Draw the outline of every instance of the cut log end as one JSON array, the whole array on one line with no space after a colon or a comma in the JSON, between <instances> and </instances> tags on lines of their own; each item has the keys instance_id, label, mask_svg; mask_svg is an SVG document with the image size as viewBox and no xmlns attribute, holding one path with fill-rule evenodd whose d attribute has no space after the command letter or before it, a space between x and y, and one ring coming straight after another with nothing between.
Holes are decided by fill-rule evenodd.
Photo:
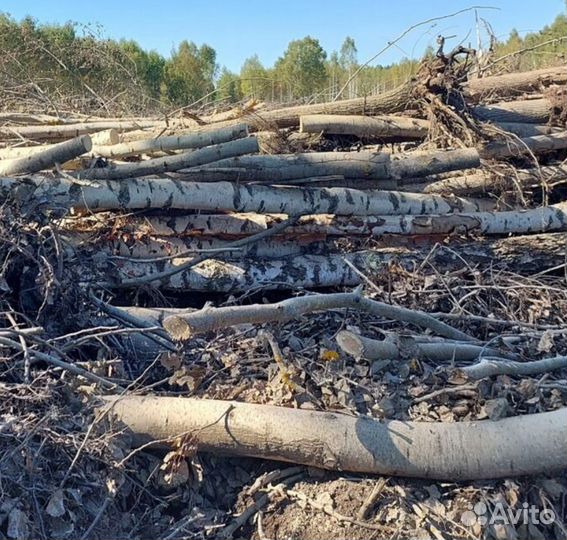
<instances>
[{"instance_id":1,"label":"cut log end","mask_svg":"<svg viewBox=\"0 0 567 540\"><path fill-rule=\"evenodd\" d=\"M176 341L186 341L190 339L193 335L193 333L190 324L182 318L177 316L169 316L164 319L163 325L165 329L171 337L173 339Z\"/></svg>"},{"instance_id":2,"label":"cut log end","mask_svg":"<svg viewBox=\"0 0 567 540\"><path fill-rule=\"evenodd\" d=\"M342 350L349 355L356 359L360 359L364 357L364 346L362 342L358 336L352 332L348 331L341 331L337 334L336 339L337 343Z\"/></svg>"}]
</instances>

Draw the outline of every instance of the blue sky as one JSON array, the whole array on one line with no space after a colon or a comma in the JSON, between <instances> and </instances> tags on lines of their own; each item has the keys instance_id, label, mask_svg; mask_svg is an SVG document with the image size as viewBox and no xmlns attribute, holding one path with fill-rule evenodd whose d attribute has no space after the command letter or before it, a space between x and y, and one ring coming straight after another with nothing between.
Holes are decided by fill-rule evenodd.
<instances>
[{"instance_id":1,"label":"blue sky","mask_svg":"<svg viewBox=\"0 0 567 540\"><path fill-rule=\"evenodd\" d=\"M236 71L247 57L257 53L264 64L269 66L281 55L290 40L310 35L318 39L328 53L339 48L346 35L354 37L359 53L359 61L365 61L410 26L426 19L451 13L475 5L474 1L449 0L358 0L351 2L344 0L285 0L278 2L254 0L235 1L223 0L152 0L100 0L88 1L66 0L0 0L0 11L7 12L17 19L30 15L42 22L64 23L69 20L102 25L106 37L135 39L146 49L154 49L167 56L173 47L183 39L192 40L198 44L207 43L216 49L219 64ZM565 7L564 0L487 0L476 4L500 9L479 9L478 14L490 22L497 36L505 38L513 27L522 34L539 29L552 21ZM387 64L404 56L419 56L427 44L434 44L437 34L460 36L448 42L450 47L471 32L464 45L470 41L475 47L475 15L472 11L453 18L420 27L374 62Z\"/></svg>"}]
</instances>

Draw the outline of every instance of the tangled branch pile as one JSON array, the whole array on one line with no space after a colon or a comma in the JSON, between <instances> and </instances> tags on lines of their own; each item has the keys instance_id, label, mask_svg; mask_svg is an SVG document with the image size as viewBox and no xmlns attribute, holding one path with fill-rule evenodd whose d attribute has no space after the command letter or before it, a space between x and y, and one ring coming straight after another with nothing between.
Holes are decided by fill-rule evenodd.
<instances>
[{"instance_id":1,"label":"tangled branch pile","mask_svg":"<svg viewBox=\"0 0 567 540\"><path fill-rule=\"evenodd\" d=\"M470 51L460 48L423 66L419 79L380 96L267 111L238 110L216 117L90 119L11 113L0 115L1 275L2 416L0 426L6 498L0 516L8 537L93 536L119 522L115 537L159 535L164 538L233 535L266 507L273 511L255 524L274 535L339 533L313 521L291 532L283 500L332 516L332 522L362 537L369 529L411 536L422 530L439 538L439 517L449 536L481 534L458 523L460 513L482 497L514 507L528 499L560 513L566 488L559 476L538 477L538 491L511 476L552 473L566 468L567 341L565 337L567 185L564 67L468 80ZM394 478L365 494L348 487L367 499L356 518L337 492L331 502L309 496L310 487L343 482L297 466L279 471L272 462L219 460L217 452L275 460L325 469L445 481L499 479L479 485L454 484L442 498L438 487ZM560 519L537 534L566 535ZM165 445L170 453L149 452ZM23 486L33 497L17 495Z\"/></svg>"}]
</instances>

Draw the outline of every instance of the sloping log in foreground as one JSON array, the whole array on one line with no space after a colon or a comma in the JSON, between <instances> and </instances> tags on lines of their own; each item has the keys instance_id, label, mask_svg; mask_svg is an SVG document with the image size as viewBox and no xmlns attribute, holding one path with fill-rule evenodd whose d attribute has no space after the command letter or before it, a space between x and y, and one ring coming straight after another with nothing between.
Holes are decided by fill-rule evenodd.
<instances>
[{"instance_id":1,"label":"sloping log in foreground","mask_svg":"<svg viewBox=\"0 0 567 540\"><path fill-rule=\"evenodd\" d=\"M107 180L120 179L158 174L206 164L227 158L258 152L259 148L257 139L252 137L228 141L224 143L197 149L179 154L132 163L127 163L98 168L93 168L80 171L77 175L81 178Z\"/></svg>"},{"instance_id":2,"label":"sloping log in foreground","mask_svg":"<svg viewBox=\"0 0 567 540\"><path fill-rule=\"evenodd\" d=\"M442 214L459 211L473 212L494 209L494 202L484 199L467 199L391 191L363 191L344 188L327 188L277 187L258 185L240 185L228 182L209 183L181 182L163 178L152 179L109 181L86 185L79 185L66 179L47 180L42 178L30 179L26 182L16 179L0 178L0 194L13 197L20 202L41 201L50 206L93 211L128 209L176 209L239 212L284 213L292 215L326 213L345 215L400 214L421 214L425 213Z\"/></svg>"},{"instance_id":3,"label":"sloping log in foreground","mask_svg":"<svg viewBox=\"0 0 567 540\"><path fill-rule=\"evenodd\" d=\"M31 146L21 146L10 148L4 148L0 149L0 159L12 159L28 157L39 153L54 147L57 144L50 144ZM111 129L92 134L90 136L93 149L98 145L114 145L118 143L119 137L118 133L115 129ZM92 150L92 148L86 151L86 152Z\"/></svg>"},{"instance_id":4,"label":"sloping log in foreground","mask_svg":"<svg viewBox=\"0 0 567 540\"><path fill-rule=\"evenodd\" d=\"M91 139L87 134L79 137L50 146L38 152L28 156L19 158L0 161L0 175L23 174L29 174L41 171L41 170L51 168L56 164L62 164L87 152L92 148Z\"/></svg>"},{"instance_id":5,"label":"sloping log in foreground","mask_svg":"<svg viewBox=\"0 0 567 540\"><path fill-rule=\"evenodd\" d=\"M237 178L244 182L263 182L281 184L287 180L332 175L341 175L347 178L376 179L396 179L420 177L448 171L474 168L480 165L479 155L475 148L447 151L418 152L394 156L389 154L366 151L360 152L324 152L297 154L246 156L220 160L202 168L232 168L243 169Z\"/></svg>"},{"instance_id":6,"label":"sloping log in foreground","mask_svg":"<svg viewBox=\"0 0 567 540\"><path fill-rule=\"evenodd\" d=\"M141 445L153 441L171 439L186 433L194 433L199 450L219 453L285 461L326 469L375 474L426 478L451 481L497 478L550 472L567 468L567 409L494 421L444 423L393 421L381 422L365 417L356 417L340 414L243 403L170 397L129 396L103 398L118 429L125 426L133 437L134 444Z\"/></svg>"}]
</instances>

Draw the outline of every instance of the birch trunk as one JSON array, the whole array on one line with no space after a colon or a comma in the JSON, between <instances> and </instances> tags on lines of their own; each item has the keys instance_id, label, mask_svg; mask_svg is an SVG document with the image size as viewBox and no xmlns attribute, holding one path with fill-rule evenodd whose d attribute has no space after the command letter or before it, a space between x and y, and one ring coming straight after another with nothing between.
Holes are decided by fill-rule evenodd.
<instances>
[{"instance_id":1,"label":"birch trunk","mask_svg":"<svg viewBox=\"0 0 567 540\"><path fill-rule=\"evenodd\" d=\"M348 115L307 115L300 117L300 132L309 133L316 133L350 135L367 138L402 139L420 139L426 137L429 129L429 122L425 120L392 116L373 117Z\"/></svg>"},{"instance_id":2,"label":"birch trunk","mask_svg":"<svg viewBox=\"0 0 567 540\"><path fill-rule=\"evenodd\" d=\"M515 174L503 177L492 176L487 172L482 172L445 179L434 182L424 187L424 193L440 193L460 195L476 195L484 192L491 193L503 191L515 191L518 187L525 188L553 186L567 181L567 165L552 165L534 169L516 170Z\"/></svg>"},{"instance_id":3,"label":"birch trunk","mask_svg":"<svg viewBox=\"0 0 567 540\"><path fill-rule=\"evenodd\" d=\"M390 191L362 191L345 188L322 188L276 187L257 185L239 185L227 182L211 183L184 183L166 179L158 179L111 181L93 185L78 185L64 179L47 180L41 178L23 185L16 179L0 179L0 192L14 197L18 200L38 198L52 206L92 211L130 209L182 209L237 212L283 213L291 215L329 213L342 215L405 214L442 214L462 211L473 212L494 208L492 201L481 199L477 200Z\"/></svg>"},{"instance_id":4,"label":"birch trunk","mask_svg":"<svg viewBox=\"0 0 567 540\"><path fill-rule=\"evenodd\" d=\"M238 124L234 126L212 131L207 131L175 136L169 136L107 146L99 146L95 148L94 153L103 157L111 158L124 157L141 154L149 154L153 152L167 152L175 150L179 150L199 148L225 143L234 140L244 138L248 136L248 128L246 124Z\"/></svg>"},{"instance_id":5,"label":"birch trunk","mask_svg":"<svg viewBox=\"0 0 567 540\"><path fill-rule=\"evenodd\" d=\"M56 144L51 144L47 145L40 145L28 147L17 147L0 149L0 159L11 159L22 158L32 156L49 149L53 148ZM117 143L119 138L116 130L108 130L96 133L91 136L91 140L93 147L90 149L96 152L96 145L101 144L108 145Z\"/></svg>"},{"instance_id":6,"label":"birch trunk","mask_svg":"<svg viewBox=\"0 0 567 540\"><path fill-rule=\"evenodd\" d=\"M535 100L521 100L509 102L497 103L492 105L480 106L475 107L472 112L475 117L481 120L496 122L514 122L525 123L544 124L549 121L553 108L552 102L548 99L539 99Z\"/></svg>"},{"instance_id":7,"label":"birch trunk","mask_svg":"<svg viewBox=\"0 0 567 540\"><path fill-rule=\"evenodd\" d=\"M324 242L320 242L276 240L268 240L240 248L236 248L232 251L226 251L227 246L232 242L211 237L181 238L146 236L136 235L134 239L125 240L118 238L102 238L96 234L88 234L82 233L70 235L62 232L62 241L69 247L69 256L73 256L75 250L93 250L99 253L105 253L110 256L127 258L152 260L158 258L171 257L191 257L190 251L196 255L205 252L210 252L213 258L216 251L223 251L223 258L232 259L240 259L244 257L268 259L274 259L307 254L324 254L329 250Z\"/></svg>"},{"instance_id":8,"label":"birch trunk","mask_svg":"<svg viewBox=\"0 0 567 540\"><path fill-rule=\"evenodd\" d=\"M541 135L502 142L495 142L489 143L482 148L479 152L482 158L498 159L529 154L538 154L567 148L567 130L561 132L548 135Z\"/></svg>"},{"instance_id":9,"label":"birch trunk","mask_svg":"<svg viewBox=\"0 0 567 540\"><path fill-rule=\"evenodd\" d=\"M494 76L469 80L465 86L465 90L466 96L476 101L480 100L487 96L496 94L501 96L516 95L520 95L526 92L541 91L542 88L553 84L563 84L567 83L567 71L563 65L556 67L547 68L519 73L511 73L498 76Z\"/></svg>"},{"instance_id":10,"label":"birch trunk","mask_svg":"<svg viewBox=\"0 0 567 540\"><path fill-rule=\"evenodd\" d=\"M374 179L401 178L410 178L430 175L452 170L466 169L478 167L480 163L478 152L474 149L409 154L393 158L390 154L369 152L329 152L298 154L250 156L222 160L210 165L211 168L237 168L245 170L238 176L240 181L283 183L287 180L332 175L341 175L347 178Z\"/></svg>"},{"instance_id":11,"label":"birch trunk","mask_svg":"<svg viewBox=\"0 0 567 540\"><path fill-rule=\"evenodd\" d=\"M254 153L259 151L258 143L255 137L250 137L219 144L172 156L157 158L135 163L120 164L102 168L94 168L81 171L77 173L81 178L105 180L122 179L163 173L201 165L228 158L245 154Z\"/></svg>"},{"instance_id":12,"label":"birch trunk","mask_svg":"<svg viewBox=\"0 0 567 540\"><path fill-rule=\"evenodd\" d=\"M236 294L259 290L283 290L358 285L360 281L358 274L343 261L345 257L353 264L360 267L365 267L365 255L349 254L344 256L338 255L323 256L309 255L273 260L260 260L246 259L232 262L209 259L195 266L164 279L152 281L151 285L166 290L213 292ZM110 284L120 288L136 288L136 281L140 279L147 281L153 276L158 276L187 261L187 259L175 259L169 263L138 263L130 261L120 261L115 264L115 271L109 270Z\"/></svg>"},{"instance_id":13,"label":"birch trunk","mask_svg":"<svg viewBox=\"0 0 567 540\"><path fill-rule=\"evenodd\" d=\"M29 139L41 140L74 138L84 135L111 129L121 131L125 131L157 127L161 125L166 126L165 122L161 121L148 120L122 121L110 120L112 121L104 121L54 125L15 126L7 127L0 127L0 137L21 137Z\"/></svg>"},{"instance_id":14,"label":"birch trunk","mask_svg":"<svg viewBox=\"0 0 567 540\"><path fill-rule=\"evenodd\" d=\"M0 162L0 175L27 174L38 172L44 169L52 168L56 163L61 164L73 159L89 151L92 147L92 143L89 135L84 135L73 139L51 146L36 153L30 156L9 160L4 160Z\"/></svg>"},{"instance_id":15,"label":"birch trunk","mask_svg":"<svg viewBox=\"0 0 567 540\"><path fill-rule=\"evenodd\" d=\"M521 138L553 134L561 132L561 128L553 127L545 125L532 124L528 123L508 122L501 122L493 124L495 127L499 129L515 135Z\"/></svg>"},{"instance_id":16,"label":"birch trunk","mask_svg":"<svg viewBox=\"0 0 567 540\"><path fill-rule=\"evenodd\" d=\"M333 413L233 402L171 397L126 396L104 398L119 429L127 428L137 446L154 441L169 440L187 433L195 433L200 450L224 454L247 456L296 463L326 469L385 475L395 475L452 481L508 477L516 475L547 473L567 468L567 409L493 421L445 423L394 421L381 422L368 418Z\"/></svg>"},{"instance_id":17,"label":"birch trunk","mask_svg":"<svg viewBox=\"0 0 567 540\"><path fill-rule=\"evenodd\" d=\"M337 216L322 216L321 219L300 222L298 226L291 228L289 232L308 234L346 235L351 234L357 235L380 236L387 234L426 235L475 234L488 235L516 233L520 234L567 230L567 202L549 206L525 210L495 212L455 213L442 216L438 215L416 216L370 216L353 220Z\"/></svg>"}]
</instances>

